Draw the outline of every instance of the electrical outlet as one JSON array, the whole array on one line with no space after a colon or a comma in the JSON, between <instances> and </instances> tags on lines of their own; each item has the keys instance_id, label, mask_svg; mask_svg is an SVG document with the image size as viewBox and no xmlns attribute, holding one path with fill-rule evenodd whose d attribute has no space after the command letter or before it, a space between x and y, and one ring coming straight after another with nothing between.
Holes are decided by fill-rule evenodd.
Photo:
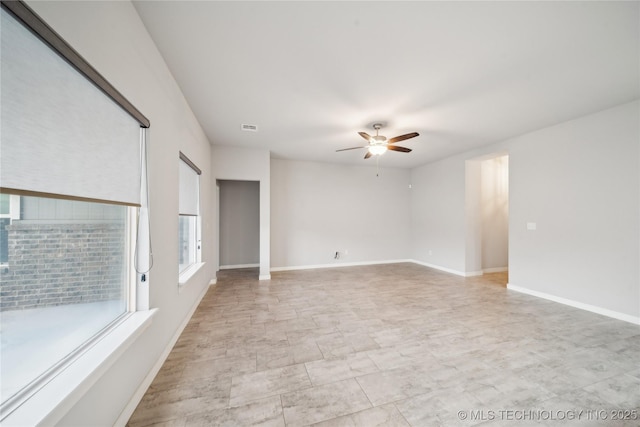
<instances>
[{"instance_id":1,"label":"electrical outlet","mask_svg":"<svg viewBox=\"0 0 640 427\"><path fill-rule=\"evenodd\" d=\"M349 253L347 249L345 249L344 252L345 257L347 254L348 256L348 252Z\"/></svg>"},{"instance_id":2,"label":"electrical outlet","mask_svg":"<svg viewBox=\"0 0 640 427\"><path fill-rule=\"evenodd\" d=\"M428 256L429 254L430 256L433 254L432 250L429 250L428 252Z\"/></svg>"}]
</instances>

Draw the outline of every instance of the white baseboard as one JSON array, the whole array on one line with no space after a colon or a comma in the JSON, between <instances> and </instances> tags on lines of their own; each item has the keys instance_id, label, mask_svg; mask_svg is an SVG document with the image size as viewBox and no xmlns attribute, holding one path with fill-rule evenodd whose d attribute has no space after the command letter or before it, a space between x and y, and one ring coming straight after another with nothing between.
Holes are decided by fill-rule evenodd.
<instances>
[{"instance_id":1,"label":"white baseboard","mask_svg":"<svg viewBox=\"0 0 640 427\"><path fill-rule=\"evenodd\" d=\"M484 273L491 273L506 272L508 271L508 267L495 267L491 268L486 268L481 271Z\"/></svg>"},{"instance_id":2,"label":"white baseboard","mask_svg":"<svg viewBox=\"0 0 640 427\"><path fill-rule=\"evenodd\" d=\"M410 260L410 262L430 268L434 269L453 274L464 277L477 276L482 274L482 272L470 272L468 273L455 270L440 266L420 261L416 260Z\"/></svg>"},{"instance_id":3,"label":"white baseboard","mask_svg":"<svg viewBox=\"0 0 640 427\"><path fill-rule=\"evenodd\" d=\"M627 322L638 325L640 325L640 317L626 314L596 306L545 293L510 284L507 284L507 289L533 296L541 298L591 312Z\"/></svg>"},{"instance_id":4,"label":"white baseboard","mask_svg":"<svg viewBox=\"0 0 640 427\"><path fill-rule=\"evenodd\" d=\"M481 276L486 273L504 272L508 271L508 267L501 267L489 268L477 271L465 272L459 271L436 265L416 260L411 260L411 262L424 266L442 271L464 277L470 277Z\"/></svg>"},{"instance_id":5,"label":"white baseboard","mask_svg":"<svg viewBox=\"0 0 640 427\"><path fill-rule=\"evenodd\" d=\"M479 276L483 274L483 271L469 272L462 272L444 267L411 259L397 259L395 260L365 261L361 262L338 263L330 264L321 264L297 266L279 267L272 267L270 272L297 270L317 269L326 268L331 268L344 267L388 264L399 263L413 263L417 264L442 271L460 276L466 277Z\"/></svg>"},{"instance_id":6,"label":"white baseboard","mask_svg":"<svg viewBox=\"0 0 640 427\"><path fill-rule=\"evenodd\" d=\"M127 423L149 387L160 370L177 341L190 320L202 299L208 290L206 286L197 299L187 315L174 334L169 342L156 362L142 382L114 424L114 426L124 427ZM210 282L215 282L215 279Z\"/></svg>"},{"instance_id":7,"label":"white baseboard","mask_svg":"<svg viewBox=\"0 0 640 427\"><path fill-rule=\"evenodd\" d=\"M479 270L481 271L466 272L463 274L465 278L466 277L474 277L481 276L485 273L484 272L483 270Z\"/></svg>"},{"instance_id":8,"label":"white baseboard","mask_svg":"<svg viewBox=\"0 0 640 427\"><path fill-rule=\"evenodd\" d=\"M366 261L360 262L352 262L346 263L338 262L330 264L323 264L307 265L297 266L277 267L273 267L269 270L272 272L284 271L299 270L315 269L332 268L340 267L361 266L370 265L399 263L412 262L412 260L406 259L399 259L397 260Z\"/></svg>"},{"instance_id":9,"label":"white baseboard","mask_svg":"<svg viewBox=\"0 0 640 427\"><path fill-rule=\"evenodd\" d=\"M255 268L260 266L259 262L254 264L246 264L226 265L221 265L219 266L219 270L235 269L248 268Z\"/></svg>"},{"instance_id":10,"label":"white baseboard","mask_svg":"<svg viewBox=\"0 0 640 427\"><path fill-rule=\"evenodd\" d=\"M265 280L269 280L271 279L271 275L269 274L261 274L260 273L259 278L260 281Z\"/></svg>"},{"instance_id":11,"label":"white baseboard","mask_svg":"<svg viewBox=\"0 0 640 427\"><path fill-rule=\"evenodd\" d=\"M217 284L217 278L214 278L210 280L209 285L209 286L213 286Z\"/></svg>"}]
</instances>

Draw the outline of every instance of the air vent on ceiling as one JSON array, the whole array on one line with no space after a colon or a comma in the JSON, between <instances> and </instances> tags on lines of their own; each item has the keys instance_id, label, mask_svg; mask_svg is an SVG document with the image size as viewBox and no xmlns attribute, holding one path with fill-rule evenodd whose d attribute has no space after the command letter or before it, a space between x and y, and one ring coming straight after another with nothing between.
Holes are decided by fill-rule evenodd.
<instances>
[{"instance_id":1,"label":"air vent on ceiling","mask_svg":"<svg viewBox=\"0 0 640 427\"><path fill-rule=\"evenodd\" d=\"M241 124L241 130L245 131L256 132L258 131L258 127L257 125L247 124Z\"/></svg>"}]
</instances>

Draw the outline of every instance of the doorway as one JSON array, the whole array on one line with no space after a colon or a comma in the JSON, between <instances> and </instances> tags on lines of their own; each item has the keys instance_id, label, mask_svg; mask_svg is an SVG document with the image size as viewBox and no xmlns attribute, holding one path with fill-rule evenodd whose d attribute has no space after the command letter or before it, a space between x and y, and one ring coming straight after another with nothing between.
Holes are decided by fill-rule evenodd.
<instances>
[{"instance_id":1,"label":"doorway","mask_svg":"<svg viewBox=\"0 0 640 427\"><path fill-rule=\"evenodd\" d=\"M485 275L499 284L505 286L508 282L509 248L509 156L505 153L497 153L468 161L466 170L467 236L466 242L467 252L467 275Z\"/></svg>"},{"instance_id":2,"label":"doorway","mask_svg":"<svg viewBox=\"0 0 640 427\"><path fill-rule=\"evenodd\" d=\"M219 260L220 270L227 270L248 269L255 270L255 275L259 275L260 255L260 181L217 180L219 204Z\"/></svg>"},{"instance_id":3,"label":"doorway","mask_svg":"<svg viewBox=\"0 0 640 427\"><path fill-rule=\"evenodd\" d=\"M508 174L509 158L507 154L490 159L481 162L481 203L482 243L482 272L501 272L508 271L508 215L509 199Z\"/></svg>"}]
</instances>

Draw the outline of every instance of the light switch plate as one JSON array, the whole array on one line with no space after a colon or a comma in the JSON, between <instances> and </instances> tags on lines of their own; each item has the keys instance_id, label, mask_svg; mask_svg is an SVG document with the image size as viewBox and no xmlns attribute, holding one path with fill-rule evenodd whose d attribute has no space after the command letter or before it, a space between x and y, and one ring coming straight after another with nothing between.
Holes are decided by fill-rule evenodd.
<instances>
[{"instance_id":1,"label":"light switch plate","mask_svg":"<svg viewBox=\"0 0 640 427\"><path fill-rule=\"evenodd\" d=\"M527 225L527 230L536 230L537 228L537 224L533 222L528 222Z\"/></svg>"}]
</instances>

